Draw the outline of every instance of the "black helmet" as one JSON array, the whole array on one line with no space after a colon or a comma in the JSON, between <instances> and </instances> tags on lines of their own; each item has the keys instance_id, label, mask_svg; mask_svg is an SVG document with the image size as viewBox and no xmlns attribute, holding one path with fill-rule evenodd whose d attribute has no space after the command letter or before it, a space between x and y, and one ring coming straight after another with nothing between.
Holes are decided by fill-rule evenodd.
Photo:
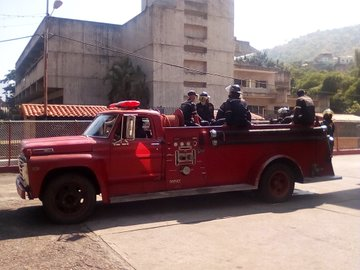
<instances>
[{"instance_id":1,"label":"black helmet","mask_svg":"<svg viewBox=\"0 0 360 270\"><path fill-rule=\"evenodd\" d=\"M230 91L228 92L232 93L230 92L234 93L241 94L241 89L239 85L237 84L233 84L232 86L231 84Z\"/></svg>"},{"instance_id":2,"label":"black helmet","mask_svg":"<svg viewBox=\"0 0 360 270\"><path fill-rule=\"evenodd\" d=\"M304 89L299 89L297 92L297 96L300 97L305 95L305 93L306 93Z\"/></svg>"}]
</instances>

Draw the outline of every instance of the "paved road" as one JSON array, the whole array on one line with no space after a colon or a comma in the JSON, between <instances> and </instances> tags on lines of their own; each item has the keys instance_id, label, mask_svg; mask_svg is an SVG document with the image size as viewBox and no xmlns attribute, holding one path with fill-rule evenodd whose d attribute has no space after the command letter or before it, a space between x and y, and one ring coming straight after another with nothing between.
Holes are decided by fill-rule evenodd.
<instances>
[{"instance_id":1,"label":"paved road","mask_svg":"<svg viewBox=\"0 0 360 270\"><path fill-rule=\"evenodd\" d=\"M99 205L94 216L85 225L100 237L132 267L139 270L146 269L267 269L307 269L326 270L337 269L356 270L360 268L360 155L334 156L334 166L336 174L343 176L343 180L302 185L296 185L295 195L291 201L281 204L267 204L258 201L252 192L237 192L233 193L117 204L107 206ZM0 201L16 197L15 192L9 192L0 196ZM1 185L13 190L13 182ZM24 208L22 212L26 213L28 209ZM26 218L31 218L30 213Z\"/></svg>"}]
</instances>

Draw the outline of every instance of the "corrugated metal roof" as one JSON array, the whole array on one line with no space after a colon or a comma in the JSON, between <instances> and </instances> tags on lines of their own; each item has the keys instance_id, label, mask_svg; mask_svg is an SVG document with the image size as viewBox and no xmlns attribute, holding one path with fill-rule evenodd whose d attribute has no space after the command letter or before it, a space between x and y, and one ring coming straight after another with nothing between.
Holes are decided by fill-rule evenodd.
<instances>
[{"instance_id":1,"label":"corrugated metal roof","mask_svg":"<svg viewBox=\"0 0 360 270\"><path fill-rule=\"evenodd\" d=\"M61 118L72 117L77 117L81 118L90 117L95 117L97 113L107 110L107 106L89 105L67 105L47 104L47 115L50 117L57 117ZM44 116L44 104L22 104L21 109L22 113L25 118L32 117L39 117Z\"/></svg>"}]
</instances>

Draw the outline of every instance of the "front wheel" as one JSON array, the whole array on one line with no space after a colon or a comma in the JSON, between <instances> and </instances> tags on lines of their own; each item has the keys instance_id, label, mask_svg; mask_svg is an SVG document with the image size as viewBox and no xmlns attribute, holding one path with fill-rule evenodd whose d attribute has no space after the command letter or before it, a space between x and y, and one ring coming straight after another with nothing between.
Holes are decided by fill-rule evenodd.
<instances>
[{"instance_id":1,"label":"front wheel","mask_svg":"<svg viewBox=\"0 0 360 270\"><path fill-rule=\"evenodd\" d=\"M67 224L78 223L86 219L93 212L96 202L96 195L95 188L85 176L79 174L67 173L50 180L43 193L43 199L42 201L45 212L50 219L56 223Z\"/></svg>"},{"instance_id":2,"label":"front wheel","mask_svg":"<svg viewBox=\"0 0 360 270\"><path fill-rule=\"evenodd\" d=\"M262 198L269 202L277 203L278 202L283 202L287 200L292 196L294 188L294 174L290 167L284 164L279 163L275 163L266 168L260 179L259 189L258 189Z\"/></svg>"}]
</instances>

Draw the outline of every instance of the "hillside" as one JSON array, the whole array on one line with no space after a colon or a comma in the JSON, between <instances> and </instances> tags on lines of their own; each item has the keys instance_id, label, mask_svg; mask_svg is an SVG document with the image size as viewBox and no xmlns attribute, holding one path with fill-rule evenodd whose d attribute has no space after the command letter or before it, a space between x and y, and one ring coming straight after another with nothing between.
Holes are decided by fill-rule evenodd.
<instances>
[{"instance_id":1,"label":"hillside","mask_svg":"<svg viewBox=\"0 0 360 270\"><path fill-rule=\"evenodd\" d=\"M358 25L337 29L322 31L318 31L292 40L285 45L279 46L266 50L268 57L274 60L279 60L280 62L289 63L297 61L303 61L312 60L321 53L331 53L335 56L354 56L355 48L360 49L360 24Z\"/></svg>"}]
</instances>

